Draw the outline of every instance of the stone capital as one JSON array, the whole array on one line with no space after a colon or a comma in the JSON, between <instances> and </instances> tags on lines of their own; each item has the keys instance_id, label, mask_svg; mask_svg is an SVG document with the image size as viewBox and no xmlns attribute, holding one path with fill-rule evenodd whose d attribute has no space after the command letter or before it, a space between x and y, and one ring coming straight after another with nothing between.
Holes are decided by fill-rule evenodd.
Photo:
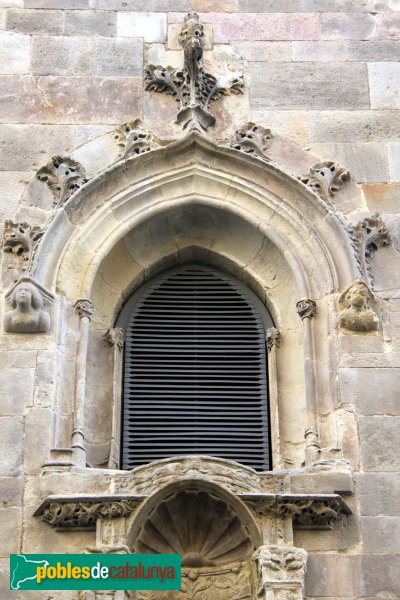
<instances>
[{"instance_id":1,"label":"stone capital","mask_svg":"<svg viewBox=\"0 0 400 600\"><path fill-rule=\"evenodd\" d=\"M304 580L306 568L307 557L307 553L304 549L290 546L265 545L259 547L253 555L253 559L256 563L258 578L258 582L257 595L268 600L281 600L289 598L292 600L303 600L304 596Z\"/></svg>"},{"instance_id":2,"label":"stone capital","mask_svg":"<svg viewBox=\"0 0 400 600\"><path fill-rule=\"evenodd\" d=\"M94 308L93 304L89 299L85 298L83 299L77 300L74 305L75 311L79 318L87 317L90 320L94 310Z\"/></svg>"},{"instance_id":3,"label":"stone capital","mask_svg":"<svg viewBox=\"0 0 400 600\"><path fill-rule=\"evenodd\" d=\"M310 319L317 316L317 307L316 302L310 299L300 299L296 304L296 308L297 312L303 321L306 317Z\"/></svg>"}]
</instances>

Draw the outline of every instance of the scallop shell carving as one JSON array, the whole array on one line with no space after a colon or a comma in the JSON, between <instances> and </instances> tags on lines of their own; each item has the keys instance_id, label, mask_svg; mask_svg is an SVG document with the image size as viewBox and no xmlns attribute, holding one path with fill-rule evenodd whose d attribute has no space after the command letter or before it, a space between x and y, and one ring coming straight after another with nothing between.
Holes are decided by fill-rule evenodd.
<instances>
[{"instance_id":1,"label":"scallop shell carving","mask_svg":"<svg viewBox=\"0 0 400 600\"><path fill-rule=\"evenodd\" d=\"M139 532L135 552L140 553L176 553L182 555L182 565L189 567L214 566L225 564L248 558L253 550L253 545L246 529L242 524L239 518L225 502L204 491L183 491L177 493L161 502L149 516Z\"/></svg>"}]
</instances>

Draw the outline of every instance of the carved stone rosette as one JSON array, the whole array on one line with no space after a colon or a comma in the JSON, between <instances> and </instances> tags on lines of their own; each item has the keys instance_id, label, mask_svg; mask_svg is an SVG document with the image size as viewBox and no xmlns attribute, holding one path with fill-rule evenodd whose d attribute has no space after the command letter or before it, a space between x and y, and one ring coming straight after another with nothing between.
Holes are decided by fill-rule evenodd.
<instances>
[{"instance_id":1,"label":"carved stone rosette","mask_svg":"<svg viewBox=\"0 0 400 600\"><path fill-rule=\"evenodd\" d=\"M55 297L31 277L25 276L20 278L12 288L6 292L5 299L8 310L6 310L4 317L4 328L7 333L45 333L49 332L51 325L51 321L50 310Z\"/></svg>"},{"instance_id":2,"label":"carved stone rosette","mask_svg":"<svg viewBox=\"0 0 400 600\"><path fill-rule=\"evenodd\" d=\"M304 596L304 582L307 558L307 553L304 549L288 546L262 546L257 549L253 556L257 568L258 582L257 595L266 600L303 600Z\"/></svg>"},{"instance_id":3,"label":"carved stone rosette","mask_svg":"<svg viewBox=\"0 0 400 600\"><path fill-rule=\"evenodd\" d=\"M341 190L344 184L350 180L350 173L345 169L333 161L325 161L316 164L311 167L308 174L299 177L298 179L303 183L308 186L321 196L325 200L329 201L337 192Z\"/></svg>"},{"instance_id":4,"label":"carved stone rosette","mask_svg":"<svg viewBox=\"0 0 400 600\"><path fill-rule=\"evenodd\" d=\"M350 331L359 332L366 332L378 330L379 320L376 314L372 309L373 296L367 285L362 280L357 280L342 294L339 300L339 326Z\"/></svg>"},{"instance_id":5,"label":"carved stone rosette","mask_svg":"<svg viewBox=\"0 0 400 600\"><path fill-rule=\"evenodd\" d=\"M386 226L377 212L370 217L367 217L349 230L353 245L357 253L361 275L367 279L373 285L373 276L371 270L370 258L378 249L389 245L391 241L389 233Z\"/></svg>"},{"instance_id":6,"label":"carved stone rosette","mask_svg":"<svg viewBox=\"0 0 400 600\"><path fill-rule=\"evenodd\" d=\"M116 327L118 328L110 328L104 335L104 341L106 346L110 347L114 347L114 346L118 348L118 350L122 350L124 345L124 332L122 328Z\"/></svg>"},{"instance_id":7,"label":"carved stone rosette","mask_svg":"<svg viewBox=\"0 0 400 600\"><path fill-rule=\"evenodd\" d=\"M123 124L116 129L114 136L120 148L120 156L123 158L127 158L153 150L160 147L160 141L148 130L143 126L140 119L136 119L136 120Z\"/></svg>"},{"instance_id":8,"label":"carved stone rosette","mask_svg":"<svg viewBox=\"0 0 400 600\"><path fill-rule=\"evenodd\" d=\"M94 310L94 308L93 304L89 299L85 298L77 301L76 301L74 305L75 311L79 318L87 317L90 320Z\"/></svg>"},{"instance_id":9,"label":"carved stone rosette","mask_svg":"<svg viewBox=\"0 0 400 600\"><path fill-rule=\"evenodd\" d=\"M215 118L208 112L208 107L211 102L230 92L235 93L241 93L244 82L241 74L234 74L227 83L204 71L203 65L204 29L197 14L192 11L187 14L179 37L179 42L183 49L184 55L184 65L182 69L175 69L169 66L165 67L158 65L148 65L145 69L145 89L149 91L163 92L174 97L179 105L179 111L176 120L187 130L195 129L203 133L211 126L215 124Z\"/></svg>"},{"instance_id":10,"label":"carved stone rosette","mask_svg":"<svg viewBox=\"0 0 400 600\"><path fill-rule=\"evenodd\" d=\"M266 336L266 343L267 351L270 352L273 348L274 347L278 348L280 347L281 335L280 331L274 327L267 329Z\"/></svg>"},{"instance_id":11,"label":"carved stone rosette","mask_svg":"<svg viewBox=\"0 0 400 600\"><path fill-rule=\"evenodd\" d=\"M54 199L54 204L59 205L65 203L67 199L85 183L88 181L83 167L76 161L68 157L59 156L55 156L47 165L39 169L36 176L41 181L45 182L53 193Z\"/></svg>"},{"instance_id":12,"label":"carved stone rosette","mask_svg":"<svg viewBox=\"0 0 400 600\"><path fill-rule=\"evenodd\" d=\"M306 318L310 319L317 316L317 307L316 302L310 299L300 299L296 304L296 308L297 312L303 321Z\"/></svg>"},{"instance_id":13,"label":"carved stone rosette","mask_svg":"<svg viewBox=\"0 0 400 600\"><path fill-rule=\"evenodd\" d=\"M266 151L269 147L269 141L272 137L271 130L263 127L252 122L249 122L245 125L236 131L234 140L231 144L230 147L248 154L267 160Z\"/></svg>"}]
</instances>

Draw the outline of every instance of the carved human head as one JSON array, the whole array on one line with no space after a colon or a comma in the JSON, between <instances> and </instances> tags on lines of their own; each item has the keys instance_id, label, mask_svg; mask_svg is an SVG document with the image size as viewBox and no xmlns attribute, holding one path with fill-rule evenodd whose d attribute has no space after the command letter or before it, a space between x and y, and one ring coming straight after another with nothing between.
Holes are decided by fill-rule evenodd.
<instances>
[{"instance_id":1,"label":"carved human head","mask_svg":"<svg viewBox=\"0 0 400 600\"><path fill-rule=\"evenodd\" d=\"M344 303L346 308L365 309L369 309L369 303L370 293L365 283L361 281L356 281L347 291L345 294Z\"/></svg>"},{"instance_id":2,"label":"carved human head","mask_svg":"<svg viewBox=\"0 0 400 600\"><path fill-rule=\"evenodd\" d=\"M24 304L29 304L35 309L39 309L43 307L43 301L41 296L38 290L34 286L27 282L22 282L15 287L9 299L10 306L14 309L18 306Z\"/></svg>"}]
</instances>

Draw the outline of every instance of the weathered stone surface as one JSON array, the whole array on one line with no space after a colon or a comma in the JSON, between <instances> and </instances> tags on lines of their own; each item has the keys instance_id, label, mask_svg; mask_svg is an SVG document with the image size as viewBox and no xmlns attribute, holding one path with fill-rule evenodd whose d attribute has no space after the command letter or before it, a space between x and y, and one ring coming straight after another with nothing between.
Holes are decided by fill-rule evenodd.
<instances>
[{"instance_id":1,"label":"weathered stone surface","mask_svg":"<svg viewBox=\"0 0 400 600\"><path fill-rule=\"evenodd\" d=\"M392 61L396 62L400 52L400 41L390 40L380 40L362 41L354 40L324 40L311 42L303 41L293 42L293 61L326 61L330 62L337 61L380 62L381 61Z\"/></svg>"},{"instance_id":2,"label":"weathered stone surface","mask_svg":"<svg viewBox=\"0 0 400 600\"><path fill-rule=\"evenodd\" d=\"M313 143L309 145L312 152L318 155L326 157L334 156L337 161L348 169L352 175L352 179L358 182L389 182L390 178L387 151L386 144L377 142L369 143Z\"/></svg>"},{"instance_id":3,"label":"weathered stone surface","mask_svg":"<svg viewBox=\"0 0 400 600\"><path fill-rule=\"evenodd\" d=\"M371 108L376 109L396 109L400 108L400 95L398 91L400 84L400 63L386 62L388 63L372 63L368 64L371 100Z\"/></svg>"},{"instance_id":4,"label":"weathered stone surface","mask_svg":"<svg viewBox=\"0 0 400 600\"><path fill-rule=\"evenodd\" d=\"M400 142L395 142L388 145L389 156L389 160L390 172L391 180L395 182L400 182Z\"/></svg>"},{"instance_id":5,"label":"weathered stone surface","mask_svg":"<svg viewBox=\"0 0 400 600\"><path fill-rule=\"evenodd\" d=\"M166 14L146 12L142 13L134 12L118 13L117 30L118 36L138 37L142 37L145 42L166 42L167 26ZM182 19L181 14L179 19Z\"/></svg>"},{"instance_id":6,"label":"weathered stone surface","mask_svg":"<svg viewBox=\"0 0 400 600\"><path fill-rule=\"evenodd\" d=\"M3 416L12 415L22 415L27 406L33 403L34 375L34 369L23 368L17 369L18 368L8 369L2 368L0 371L0 396L2 400L2 409L1 411Z\"/></svg>"},{"instance_id":7,"label":"weathered stone surface","mask_svg":"<svg viewBox=\"0 0 400 600\"><path fill-rule=\"evenodd\" d=\"M353 600L358 597L359 591L360 563L360 557L358 556L331 554L332 555L314 555L310 554L308 558L306 577L305 582L306 598L315 596L319 597L340 598L350 598Z\"/></svg>"},{"instance_id":8,"label":"weathered stone surface","mask_svg":"<svg viewBox=\"0 0 400 600\"><path fill-rule=\"evenodd\" d=\"M400 406L398 400L398 391L400 384L400 369L382 368L378 369L341 369L339 373L339 379L341 394L341 401L345 404L354 404L358 413L364 415L400 415Z\"/></svg>"},{"instance_id":9,"label":"weathered stone surface","mask_svg":"<svg viewBox=\"0 0 400 600\"><path fill-rule=\"evenodd\" d=\"M252 62L262 62L277 61L290 62L292 55L292 49L291 42L279 41L261 41L257 42L251 41L243 41L241 42L233 42L233 46L241 57Z\"/></svg>"},{"instance_id":10,"label":"weathered stone surface","mask_svg":"<svg viewBox=\"0 0 400 600\"><path fill-rule=\"evenodd\" d=\"M6 23L6 29L12 31L30 34L37 34L46 33L55 35L58 34L62 34L63 28L63 14L57 11L33 10L24 9L24 10L11 9L7 12Z\"/></svg>"},{"instance_id":11,"label":"weathered stone surface","mask_svg":"<svg viewBox=\"0 0 400 600\"><path fill-rule=\"evenodd\" d=\"M377 27L376 37L394 39L400 39L400 14L395 12L388 12L384 14Z\"/></svg>"},{"instance_id":12,"label":"weathered stone surface","mask_svg":"<svg viewBox=\"0 0 400 600\"><path fill-rule=\"evenodd\" d=\"M32 73L38 75L78 75L89 74L90 64L90 42L87 38L71 37L35 36L32 40Z\"/></svg>"},{"instance_id":13,"label":"weathered stone surface","mask_svg":"<svg viewBox=\"0 0 400 600\"><path fill-rule=\"evenodd\" d=\"M111 12L79 11L66 11L65 16L64 35L81 36L115 36L117 28L117 17L115 13Z\"/></svg>"},{"instance_id":14,"label":"weathered stone surface","mask_svg":"<svg viewBox=\"0 0 400 600\"><path fill-rule=\"evenodd\" d=\"M6 556L11 553L18 553L20 545L20 538L22 525L21 520L21 510L18 508L0 508L0 529L2 537L2 541L0 551L0 556Z\"/></svg>"},{"instance_id":15,"label":"weathered stone surface","mask_svg":"<svg viewBox=\"0 0 400 600\"><path fill-rule=\"evenodd\" d=\"M0 480L0 494L1 502L2 506L7 508L12 506L16 506L20 504L22 500L23 488L23 479L15 477L2 477Z\"/></svg>"},{"instance_id":16,"label":"weathered stone surface","mask_svg":"<svg viewBox=\"0 0 400 600\"><path fill-rule=\"evenodd\" d=\"M5 32L0 34L0 75L15 74L24 74L29 72L30 58L30 37L26 35Z\"/></svg>"},{"instance_id":17,"label":"weathered stone surface","mask_svg":"<svg viewBox=\"0 0 400 600\"><path fill-rule=\"evenodd\" d=\"M324 111L311 113L310 134L310 141L328 142L333 139L337 142L352 142L357 141L366 142L394 140L399 139L400 135L400 111L393 110L357 111Z\"/></svg>"},{"instance_id":18,"label":"weathered stone surface","mask_svg":"<svg viewBox=\"0 0 400 600\"><path fill-rule=\"evenodd\" d=\"M396 470L398 467L398 441L400 434L400 418L391 416L365 416L360 418L359 423L362 463L364 471L376 471L380 472Z\"/></svg>"},{"instance_id":19,"label":"weathered stone surface","mask_svg":"<svg viewBox=\"0 0 400 600\"><path fill-rule=\"evenodd\" d=\"M48 460L49 452L51 447L54 423L54 414L49 408L38 408L34 407L27 410L25 422L26 428L25 444L29 451L25 453L24 469L26 474L37 474L40 470L41 466Z\"/></svg>"},{"instance_id":20,"label":"weathered stone surface","mask_svg":"<svg viewBox=\"0 0 400 600\"><path fill-rule=\"evenodd\" d=\"M321 39L329 39L340 38L365 40L371 38L374 33L376 25L376 22L373 16L369 14L363 14L357 15L357 18L350 14L332 13L334 14L325 14L321 15Z\"/></svg>"},{"instance_id":21,"label":"weathered stone surface","mask_svg":"<svg viewBox=\"0 0 400 600\"><path fill-rule=\"evenodd\" d=\"M366 516L380 515L393 516L400 516L400 507L399 503L400 487L400 473L369 473L367 474L359 474L356 479L360 502L360 514Z\"/></svg>"},{"instance_id":22,"label":"weathered stone surface","mask_svg":"<svg viewBox=\"0 0 400 600\"><path fill-rule=\"evenodd\" d=\"M191 0L90 0L91 9L128 11L163 12L167 12L172 10L176 12L181 11L186 12L191 10Z\"/></svg>"},{"instance_id":23,"label":"weathered stone surface","mask_svg":"<svg viewBox=\"0 0 400 600\"><path fill-rule=\"evenodd\" d=\"M367 108L369 104L367 74L365 65L352 63L341 64L335 72L335 78L331 77L332 71L332 66L325 63L280 63L252 63L251 68L251 109L258 110L273 108L306 109L320 108L325 109ZM274 85L266 85L266 81L271 81Z\"/></svg>"},{"instance_id":24,"label":"weathered stone surface","mask_svg":"<svg viewBox=\"0 0 400 600\"><path fill-rule=\"evenodd\" d=\"M368 207L371 212L379 211L391 213L395 213L398 211L400 194L400 184L374 184L365 184L362 186Z\"/></svg>"},{"instance_id":25,"label":"weathered stone surface","mask_svg":"<svg viewBox=\"0 0 400 600\"><path fill-rule=\"evenodd\" d=\"M302 12L301 0L282 0L277 3L273 0L238 0L238 11L251 13L264 12L277 12L281 13L290 12Z\"/></svg>"},{"instance_id":26,"label":"weathered stone surface","mask_svg":"<svg viewBox=\"0 0 400 600\"><path fill-rule=\"evenodd\" d=\"M296 143L304 145L308 143L309 139L309 128L312 122L312 117L313 113L303 111L281 110L253 110L250 114L251 120L257 123L264 123L272 130L275 139L278 136Z\"/></svg>"},{"instance_id":27,"label":"weathered stone surface","mask_svg":"<svg viewBox=\"0 0 400 600\"><path fill-rule=\"evenodd\" d=\"M90 0L23 0L24 8L30 8L35 9L39 8L48 9L82 9L89 8Z\"/></svg>"},{"instance_id":28,"label":"weathered stone surface","mask_svg":"<svg viewBox=\"0 0 400 600\"><path fill-rule=\"evenodd\" d=\"M236 12L238 9L238 1L240 2L241 0L192 0L191 5L192 10L203 12ZM173 10L177 10L174 7Z\"/></svg>"},{"instance_id":29,"label":"weathered stone surface","mask_svg":"<svg viewBox=\"0 0 400 600\"><path fill-rule=\"evenodd\" d=\"M349 2L346 0L302 0L302 10L305 11L326 12L335 13L339 12L352 13L370 12L374 9L377 10L374 0L356 0Z\"/></svg>"},{"instance_id":30,"label":"weathered stone surface","mask_svg":"<svg viewBox=\"0 0 400 600\"><path fill-rule=\"evenodd\" d=\"M361 569L360 592L362 597L381 598L395 598L400 597L400 558L399 554L393 555L388 554L387 556L377 555L363 556L361 559Z\"/></svg>"},{"instance_id":31,"label":"weathered stone surface","mask_svg":"<svg viewBox=\"0 0 400 600\"><path fill-rule=\"evenodd\" d=\"M361 531L363 543L363 549L365 553L378 554L386 554L399 553L400 545L399 541L400 537L400 517L379 516L369 517L365 516L360 518Z\"/></svg>"},{"instance_id":32,"label":"weathered stone surface","mask_svg":"<svg viewBox=\"0 0 400 600\"><path fill-rule=\"evenodd\" d=\"M133 76L138 77L142 76L143 66L143 41L140 39L116 39L98 38L93 41L93 50L91 62L91 74L101 76Z\"/></svg>"},{"instance_id":33,"label":"weathered stone surface","mask_svg":"<svg viewBox=\"0 0 400 600\"><path fill-rule=\"evenodd\" d=\"M19 475L21 471L24 439L23 434L23 422L22 418L10 417L0 418L0 471L3 476L9 476L14 477ZM10 448L12 448L12 452L10 452Z\"/></svg>"}]
</instances>

